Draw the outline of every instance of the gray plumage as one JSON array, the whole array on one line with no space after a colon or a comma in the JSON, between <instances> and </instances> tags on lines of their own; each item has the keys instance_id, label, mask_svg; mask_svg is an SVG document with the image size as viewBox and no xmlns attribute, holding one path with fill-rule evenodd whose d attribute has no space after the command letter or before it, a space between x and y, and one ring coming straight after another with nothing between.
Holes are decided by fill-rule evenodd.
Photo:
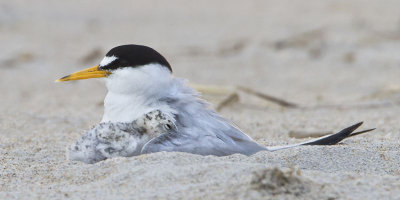
<instances>
[{"instance_id":1,"label":"gray plumage","mask_svg":"<svg viewBox=\"0 0 400 200\"><path fill-rule=\"evenodd\" d=\"M174 114L176 129L162 135L153 139L144 146L141 152L146 153L165 151L174 151L185 152L203 155L209 155L224 156L238 153L247 155L251 155L266 148L258 144L245 134L225 119L209 108L209 105L204 101L198 98L198 93L186 85L185 81L175 78L173 87L175 91L157 100L159 102L164 102L177 112Z\"/></svg>"}]
</instances>

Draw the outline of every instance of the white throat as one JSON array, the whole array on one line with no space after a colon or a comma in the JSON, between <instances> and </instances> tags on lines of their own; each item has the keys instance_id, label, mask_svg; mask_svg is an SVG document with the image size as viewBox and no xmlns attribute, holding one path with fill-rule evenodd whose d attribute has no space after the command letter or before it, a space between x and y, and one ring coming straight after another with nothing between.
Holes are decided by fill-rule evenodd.
<instances>
[{"instance_id":1,"label":"white throat","mask_svg":"<svg viewBox=\"0 0 400 200\"><path fill-rule=\"evenodd\" d=\"M173 78L169 70L165 67L158 64L150 64L134 68L132 67L125 67L114 71L110 76L106 78L106 84L108 91L104 101L104 113L102 122L132 122L146 113L157 109L167 114L171 114L175 112L166 103L159 101L159 99L169 94L171 87L171 83Z\"/></svg>"}]
</instances>

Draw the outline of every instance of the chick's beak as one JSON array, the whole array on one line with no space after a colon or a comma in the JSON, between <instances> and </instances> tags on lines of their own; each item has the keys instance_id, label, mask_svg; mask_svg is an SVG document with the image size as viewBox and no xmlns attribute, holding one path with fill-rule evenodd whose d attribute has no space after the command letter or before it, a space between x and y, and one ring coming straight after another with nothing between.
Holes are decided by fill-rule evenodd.
<instances>
[{"instance_id":1,"label":"chick's beak","mask_svg":"<svg viewBox=\"0 0 400 200\"><path fill-rule=\"evenodd\" d=\"M106 77L111 74L111 72L103 70L100 69L98 65L96 66L79 71L63 77L55 81L57 82L70 81L75 80L79 80L93 78L99 78Z\"/></svg>"}]
</instances>

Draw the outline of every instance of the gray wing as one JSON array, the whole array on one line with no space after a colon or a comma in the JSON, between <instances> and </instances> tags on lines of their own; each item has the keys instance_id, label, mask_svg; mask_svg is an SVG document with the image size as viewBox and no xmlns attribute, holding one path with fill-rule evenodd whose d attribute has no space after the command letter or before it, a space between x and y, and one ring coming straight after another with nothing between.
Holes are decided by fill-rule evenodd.
<instances>
[{"instance_id":1,"label":"gray wing","mask_svg":"<svg viewBox=\"0 0 400 200\"><path fill-rule=\"evenodd\" d=\"M183 136L179 133L175 132L170 132L162 135L149 141L142 149L141 154L151 153L164 151L171 152L184 152L202 155L207 155L224 156L233 154L238 153L247 155L251 155L259 151L266 149L254 142L246 141L236 142L236 144L230 144L220 138L209 135L206 135L202 137L197 137Z\"/></svg>"},{"instance_id":2,"label":"gray wing","mask_svg":"<svg viewBox=\"0 0 400 200\"><path fill-rule=\"evenodd\" d=\"M176 117L176 128L164 134L149 141L142 149L141 153L150 153L164 151L172 152L172 151L192 153L194 154L224 156L238 153L247 155L251 155L262 150L266 150L266 148L258 144L245 134L225 120L212 112L206 112L208 113L203 113L199 116L184 116L180 115Z\"/></svg>"},{"instance_id":3,"label":"gray wing","mask_svg":"<svg viewBox=\"0 0 400 200\"><path fill-rule=\"evenodd\" d=\"M208 108L208 104L196 97L196 92L186 86L182 83L177 83L180 88L173 95L159 100L164 102L177 112L174 116L175 128L162 135L151 140L142 149L141 153L147 153L163 151L173 151L193 153L194 154L224 156L239 153L247 155L251 155L257 152L266 149L255 142L248 136L212 110Z\"/></svg>"}]
</instances>

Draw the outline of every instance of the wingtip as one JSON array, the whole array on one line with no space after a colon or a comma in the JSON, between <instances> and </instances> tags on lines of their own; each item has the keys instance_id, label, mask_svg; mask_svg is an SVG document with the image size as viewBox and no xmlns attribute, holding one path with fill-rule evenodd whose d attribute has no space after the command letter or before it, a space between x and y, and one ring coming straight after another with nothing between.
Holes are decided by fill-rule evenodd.
<instances>
[{"instance_id":1,"label":"wingtip","mask_svg":"<svg viewBox=\"0 0 400 200\"><path fill-rule=\"evenodd\" d=\"M360 134L366 132L364 131L363 131L355 133L352 133L364 123L362 121L353 125L343 129L340 131L336 133L320 139L307 143L303 144L306 145L333 145L338 143L346 138Z\"/></svg>"},{"instance_id":2,"label":"wingtip","mask_svg":"<svg viewBox=\"0 0 400 200\"><path fill-rule=\"evenodd\" d=\"M362 121L360 122L359 122L351 126L352 127L357 127L357 128L361 126L364 122Z\"/></svg>"},{"instance_id":3,"label":"wingtip","mask_svg":"<svg viewBox=\"0 0 400 200\"><path fill-rule=\"evenodd\" d=\"M355 124L344 129L339 132L340 133L348 133L348 135L349 135L363 124L362 120L361 122Z\"/></svg>"}]
</instances>

